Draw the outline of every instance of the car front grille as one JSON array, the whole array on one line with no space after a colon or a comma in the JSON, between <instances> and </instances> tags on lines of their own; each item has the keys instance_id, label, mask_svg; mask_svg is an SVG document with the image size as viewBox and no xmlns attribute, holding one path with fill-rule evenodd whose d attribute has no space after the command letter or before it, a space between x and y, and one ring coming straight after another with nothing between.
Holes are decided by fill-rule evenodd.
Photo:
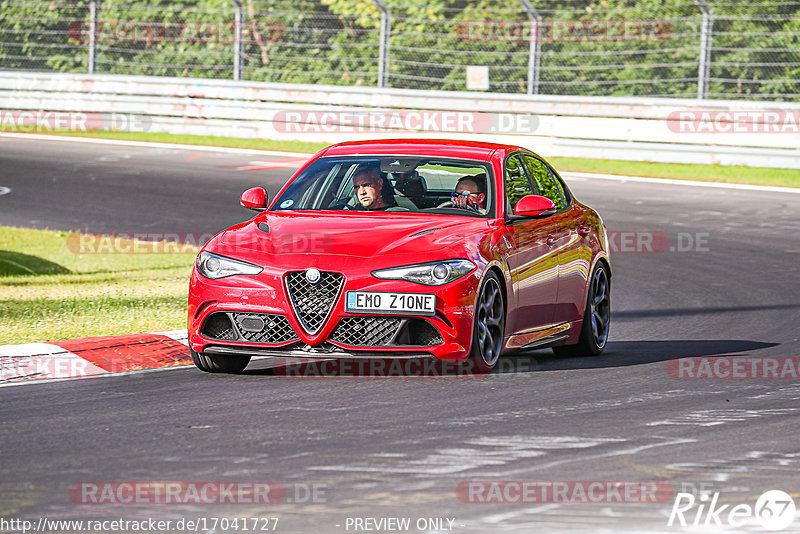
<instances>
[{"instance_id":1,"label":"car front grille","mask_svg":"<svg viewBox=\"0 0 800 534\"><path fill-rule=\"evenodd\" d=\"M204 322L201 332L204 336L219 340L242 341L270 344L279 344L299 340L298 336L289 323L285 316L277 314L230 312L217 312L210 315Z\"/></svg>"},{"instance_id":2,"label":"car front grille","mask_svg":"<svg viewBox=\"0 0 800 534\"><path fill-rule=\"evenodd\" d=\"M320 278L316 283L312 283L307 280L305 271L287 272L286 279L287 292L298 320L306 332L311 335L318 333L329 316L343 285L344 277L341 273L329 272L320 272Z\"/></svg>"},{"instance_id":3,"label":"car front grille","mask_svg":"<svg viewBox=\"0 0 800 534\"><path fill-rule=\"evenodd\" d=\"M389 346L394 340L403 320L399 318L389 317L343 317L330 337L331 341L350 346Z\"/></svg>"},{"instance_id":4,"label":"car front grille","mask_svg":"<svg viewBox=\"0 0 800 534\"><path fill-rule=\"evenodd\" d=\"M345 317L340 320L329 339L334 342L353 347L410 346L432 346L443 342L442 338L438 331L426 320L415 318L385 317Z\"/></svg>"}]
</instances>

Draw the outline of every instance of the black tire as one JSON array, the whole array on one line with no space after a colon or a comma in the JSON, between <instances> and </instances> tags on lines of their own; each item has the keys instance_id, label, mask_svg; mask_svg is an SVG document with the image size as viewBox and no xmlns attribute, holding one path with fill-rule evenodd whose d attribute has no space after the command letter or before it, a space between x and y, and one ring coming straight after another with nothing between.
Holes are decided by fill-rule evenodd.
<instances>
[{"instance_id":1,"label":"black tire","mask_svg":"<svg viewBox=\"0 0 800 534\"><path fill-rule=\"evenodd\" d=\"M490 272L485 277L478 292L475 307L472 344L470 358L473 371L477 373L489 373L498 361L502 349L505 321L505 307L499 279L494 272Z\"/></svg>"},{"instance_id":2,"label":"black tire","mask_svg":"<svg viewBox=\"0 0 800 534\"><path fill-rule=\"evenodd\" d=\"M553 347L554 354L561 356L594 356L602 353L607 342L610 325L610 317L611 305L610 292L611 288L608 268L601 262L596 265L590 279L586 305L578 344Z\"/></svg>"},{"instance_id":3,"label":"black tire","mask_svg":"<svg viewBox=\"0 0 800 534\"><path fill-rule=\"evenodd\" d=\"M225 356L211 356L196 352L190 349L190 353L193 361L198 369L210 373L220 373L237 374L241 373L248 364L251 358L250 356L233 355Z\"/></svg>"}]
</instances>

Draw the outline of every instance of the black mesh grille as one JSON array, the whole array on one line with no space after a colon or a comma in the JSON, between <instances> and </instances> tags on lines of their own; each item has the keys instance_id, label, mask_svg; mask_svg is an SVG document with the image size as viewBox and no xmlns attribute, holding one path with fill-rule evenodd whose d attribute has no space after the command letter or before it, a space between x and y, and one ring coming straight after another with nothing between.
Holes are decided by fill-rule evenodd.
<instances>
[{"instance_id":1,"label":"black mesh grille","mask_svg":"<svg viewBox=\"0 0 800 534\"><path fill-rule=\"evenodd\" d=\"M285 316L274 314L231 313L239 331L244 339L251 342L275 344L289 342L299 338L289 323Z\"/></svg>"},{"instance_id":2,"label":"black mesh grille","mask_svg":"<svg viewBox=\"0 0 800 534\"><path fill-rule=\"evenodd\" d=\"M391 317L343 317L330 337L331 341L351 346L387 346L393 342L398 330L402 324L402 319Z\"/></svg>"},{"instance_id":3,"label":"black mesh grille","mask_svg":"<svg viewBox=\"0 0 800 534\"><path fill-rule=\"evenodd\" d=\"M357 347L402 346L432 346L442 343L443 339L437 330L426 320L415 318L381 317L345 317L340 320L329 340L345 345Z\"/></svg>"},{"instance_id":4,"label":"black mesh grille","mask_svg":"<svg viewBox=\"0 0 800 534\"><path fill-rule=\"evenodd\" d=\"M202 335L213 339L275 344L288 342L299 339L285 316L274 314L242 313L236 312L217 312L212 314L205 320L202 330ZM237 325L234 330L233 321Z\"/></svg>"},{"instance_id":5,"label":"black mesh grille","mask_svg":"<svg viewBox=\"0 0 800 534\"><path fill-rule=\"evenodd\" d=\"M236 340L237 338L230 319L226 313L214 313L205 320L202 329L202 335L210 338L224 340Z\"/></svg>"},{"instance_id":6,"label":"black mesh grille","mask_svg":"<svg viewBox=\"0 0 800 534\"><path fill-rule=\"evenodd\" d=\"M329 315L343 284L344 277L341 273L327 272L321 272L320 280L313 284L307 280L305 271L296 271L286 274L286 281L288 294L300 323L309 334L316 334L321 328Z\"/></svg>"},{"instance_id":7,"label":"black mesh grille","mask_svg":"<svg viewBox=\"0 0 800 534\"><path fill-rule=\"evenodd\" d=\"M425 320L416 318L409 320L406 326L405 332L408 336L408 340L407 344L413 346L431 346L443 343L441 335L432 324ZM405 339L399 339L398 343L405 343Z\"/></svg>"}]
</instances>

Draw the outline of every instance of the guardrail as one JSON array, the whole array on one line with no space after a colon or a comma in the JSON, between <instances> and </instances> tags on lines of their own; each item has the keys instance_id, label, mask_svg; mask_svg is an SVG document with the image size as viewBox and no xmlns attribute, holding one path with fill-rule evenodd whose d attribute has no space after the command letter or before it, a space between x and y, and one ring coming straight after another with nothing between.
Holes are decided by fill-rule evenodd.
<instances>
[{"instance_id":1,"label":"guardrail","mask_svg":"<svg viewBox=\"0 0 800 534\"><path fill-rule=\"evenodd\" d=\"M328 142L356 139L399 137L439 137L483 140L524 145L547 157L560 156L666 162L800 168L800 104L618 97L541 96L284 84L199 79L39 73L0 71L0 110L3 128L29 132L43 127L34 111L101 114L101 118L87 123L103 127L184 134Z\"/></svg>"},{"instance_id":2,"label":"guardrail","mask_svg":"<svg viewBox=\"0 0 800 534\"><path fill-rule=\"evenodd\" d=\"M794 0L763 0L753 3L724 0L675 0L668 2L622 2L515 0L503 2L438 2L424 6L391 0L296 0L288 3L269 0L199 0L192 2L149 2L141 0L4 0L0 6L0 68L8 70L180 77L458 91L481 89L501 93L590 96L639 96L771 101L775 99L800 102L797 44L800 28L796 23L800 7Z\"/></svg>"}]
</instances>

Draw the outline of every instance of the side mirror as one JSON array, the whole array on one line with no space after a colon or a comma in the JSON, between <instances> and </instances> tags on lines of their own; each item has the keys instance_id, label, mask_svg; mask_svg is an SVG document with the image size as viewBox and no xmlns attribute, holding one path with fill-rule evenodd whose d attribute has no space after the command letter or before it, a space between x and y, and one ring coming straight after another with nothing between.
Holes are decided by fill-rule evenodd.
<instances>
[{"instance_id":1,"label":"side mirror","mask_svg":"<svg viewBox=\"0 0 800 534\"><path fill-rule=\"evenodd\" d=\"M515 216L524 217L531 217L546 216L551 214L550 212L555 211L556 207L552 200L543 196L537 195L526 195L519 200L513 211Z\"/></svg>"},{"instance_id":2,"label":"side mirror","mask_svg":"<svg viewBox=\"0 0 800 534\"><path fill-rule=\"evenodd\" d=\"M243 192L240 198L240 204L244 207L258 211L262 211L266 210L268 201L268 195L266 191L263 187L254 187Z\"/></svg>"}]
</instances>

